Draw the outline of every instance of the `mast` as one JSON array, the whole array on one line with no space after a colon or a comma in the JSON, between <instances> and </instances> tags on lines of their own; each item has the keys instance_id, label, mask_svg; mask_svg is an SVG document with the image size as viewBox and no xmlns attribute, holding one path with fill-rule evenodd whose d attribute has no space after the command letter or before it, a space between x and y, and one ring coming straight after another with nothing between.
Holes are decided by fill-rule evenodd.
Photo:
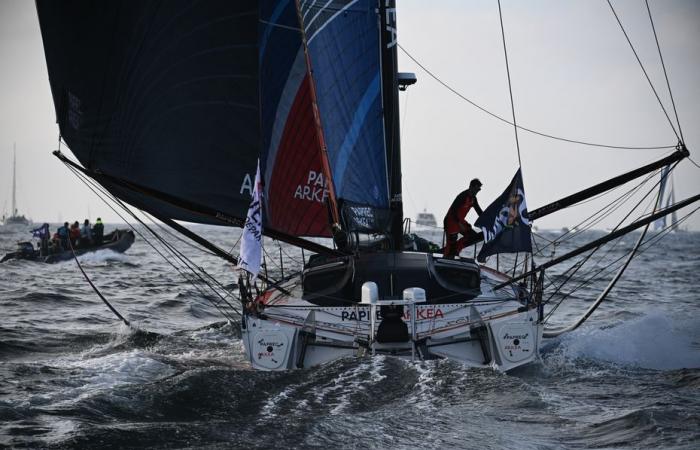
<instances>
[{"instance_id":1,"label":"mast","mask_svg":"<svg viewBox=\"0 0 700 450\"><path fill-rule=\"evenodd\" d=\"M397 50L396 17L396 5L395 0L380 0L380 32L382 91L384 115L387 169L388 170L389 186L391 221L389 230L392 250L401 250L403 246L403 219L401 165L398 88L397 69L398 65Z\"/></svg>"},{"instance_id":2,"label":"mast","mask_svg":"<svg viewBox=\"0 0 700 450\"><path fill-rule=\"evenodd\" d=\"M13 143L13 176L12 199L12 204L11 217L17 216L16 201L16 143Z\"/></svg>"}]
</instances>

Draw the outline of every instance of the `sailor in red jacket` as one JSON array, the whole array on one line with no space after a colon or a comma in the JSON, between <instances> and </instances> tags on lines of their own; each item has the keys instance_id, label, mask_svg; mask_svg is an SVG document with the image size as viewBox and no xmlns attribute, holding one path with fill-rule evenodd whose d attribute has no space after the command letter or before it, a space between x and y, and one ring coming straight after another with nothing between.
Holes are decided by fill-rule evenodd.
<instances>
[{"instance_id":1,"label":"sailor in red jacket","mask_svg":"<svg viewBox=\"0 0 700 450\"><path fill-rule=\"evenodd\" d=\"M481 189L482 183L477 179L472 179L468 189L462 192L455 198L446 215L443 222L446 235L446 245L443 251L444 257L451 258L458 256L461 250L472 243L477 234L466 220L466 215L472 207L481 216L482 210L478 203L476 195ZM460 233L463 237L458 239Z\"/></svg>"}]
</instances>

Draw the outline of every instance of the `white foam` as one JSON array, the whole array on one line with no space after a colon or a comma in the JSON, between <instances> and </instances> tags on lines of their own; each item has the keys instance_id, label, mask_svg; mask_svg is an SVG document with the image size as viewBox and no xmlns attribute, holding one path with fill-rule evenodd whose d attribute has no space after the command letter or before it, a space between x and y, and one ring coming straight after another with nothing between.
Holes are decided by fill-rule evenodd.
<instances>
[{"instance_id":1,"label":"white foam","mask_svg":"<svg viewBox=\"0 0 700 450\"><path fill-rule=\"evenodd\" d=\"M93 264L99 264L111 261L128 262L130 258L126 255L109 249L104 249L102 250L98 250L94 252L89 252L82 255L78 256L78 260L82 263Z\"/></svg>"},{"instance_id":2,"label":"white foam","mask_svg":"<svg viewBox=\"0 0 700 450\"><path fill-rule=\"evenodd\" d=\"M159 361L155 360L141 350L135 349L124 353L116 353L100 357L75 362L69 365L80 370L89 390L102 389L109 389L128 384L141 384L171 375L176 371L172 367Z\"/></svg>"},{"instance_id":3,"label":"white foam","mask_svg":"<svg viewBox=\"0 0 700 450\"><path fill-rule=\"evenodd\" d=\"M70 374L64 376L63 380L68 382L68 386L56 390L49 394L41 394L26 399L25 405L29 406L35 403L44 404L48 402L56 406L67 404L71 405L78 401L117 387L135 384L143 384L167 377L175 373L175 369L162 362L155 360L142 350L132 350L127 352L115 353L104 356L91 358L81 357L58 358L45 362L55 368L68 369Z\"/></svg>"},{"instance_id":4,"label":"white foam","mask_svg":"<svg viewBox=\"0 0 700 450\"><path fill-rule=\"evenodd\" d=\"M669 370L684 368L700 368L700 350L697 345L700 327L697 318L673 319L661 310L651 310L644 315L609 328L597 328L585 327L562 337L562 355L568 360L584 357L620 364L650 369Z\"/></svg>"}]
</instances>

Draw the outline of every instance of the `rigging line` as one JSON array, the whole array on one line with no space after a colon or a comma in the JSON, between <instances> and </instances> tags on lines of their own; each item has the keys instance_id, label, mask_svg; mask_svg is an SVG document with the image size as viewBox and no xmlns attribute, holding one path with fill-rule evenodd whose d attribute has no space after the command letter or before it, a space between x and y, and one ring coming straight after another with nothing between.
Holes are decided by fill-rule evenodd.
<instances>
[{"instance_id":1,"label":"rigging line","mask_svg":"<svg viewBox=\"0 0 700 450\"><path fill-rule=\"evenodd\" d=\"M558 294L563 286L571 279L581 266L578 262L577 264L571 267L577 267L564 281L543 303L543 305L549 304L553 297ZM543 323L546 323L563 302L567 298L575 292L575 288L574 291L568 293L562 294L562 298L550 309L543 319ZM557 281L546 278L550 286L554 284Z\"/></svg>"},{"instance_id":2,"label":"rigging line","mask_svg":"<svg viewBox=\"0 0 700 450\"><path fill-rule=\"evenodd\" d=\"M262 249L264 253L270 260L270 262L276 270L280 270L281 272L281 268L280 264L276 263L272 255L269 254L267 250L263 247L262 248ZM266 264L265 264L266 266L268 265Z\"/></svg>"},{"instance_id":3,"label":"rigging line","mask_svg":"<svg viewBox=\"0 0 700 450\"><path fill-rule=\"evenodd\" d=\"M156 225L160 231L188 246L194 249L213 256L217 256L216 254L206 249L196 245L184 239L178 235L172 232L167 228L163 226L151 215L145 211L140 210L143 215L147 218L152 221L152 223Z\"/></svg>"},{"instance_id":4,"label":"rigging line","mask_svg":"<svg viewBox=\"0 0 700 450\"><path fill-rule=\"evenodd\" d=\"M163 245L168 247L171 253L176 253L187 260L191 265L195 267L205 276L209 279L221 289L227 293L226 296L230 295L229 290L220 282L204 269L196 264L181 251L176 247L166 241L162 241ZM159 228L161 230L173 237L178 237L162 226L155 220L153 216L144 211L141 211L144 215L152 220ZM203 253L216 256L215 254L192 244L184 240L178 239L183 243ZM149 230L156 238L160 240L159 236L149 229Z\"/></svg>"},{"instance_id":5,"label":"rigging line","mask_svg":"<svg viewBox=\"0 0 700 450\"><path fill-rule=\"evenodd\" d=\"M597 277L610 269L614 265L629 255L623 254L606 266L602 267L596 267L597 270L590 270L583 275L589 275L570 291L565 293L559 294L563 296L552 308L547 314L544 319L545 324L549 320L554 313L564 301L579 290L588 285ZM548 304L556 294L557 294L570 278L570 276L544 303ZM621 267L621 265L616 267Z\"/></svg>"},{"instance_id":6,"label":"rigging line","mask_svg":"<svg viewBox=\"0 0 700 450\"><path fill-rule=\"evenodd\" d=\"M503 22L501 4L500 0L498 0L498 4L500 24L502 34L502 38L503 46L506 68L508 83L513 123L519 166L519 167L522 172L522 166L519 143L518 134L518 129L514 107L514 102L512 90L512 85L507 52L506 41Z\"/></svg>"},{"instance_id":7,"label":"rigging line","mask_svg":"<svg viewBox=\"0 0 700 450\"><path fill-rule=\"evenodd\" d=\"M191 284L208 300L217 308L226 319L233 320L233 318L226 312L220 309L207 295L200 287L196 285L194 280L187 275L168 258L157 248L152 244L150 240L133 226L95 191L91 185L93 181L85 177L85 175L76 171L72 166L71 169L88 187L91 190L116 214L136 233L146 242L184 278L187 282ZM127 208L117 200L111 194L106 192L101 186L97 188L105 195L111 198L114 202L118 204L133 217L140 222L154 236L158 237L151 229L136 217L134 213ZM215 289L204 280L201 281L215 293L221 297ZM241 314L234 307L222 298L227 305L235 312ZM193 269L189 267L187 268L194 273L192 275L197 275ZM169 249L165 244L164 247L173 253L172 249ZM161 244L164 242L161 239ZM211 275L207 274L212 279Z\"/></svg>"},{"instance_id":8,"label":"rigging line","mask_svg":"<svg viewBox=\"0 0 700 450\"><path fill-rule=\"evenodd\" d=\"M240 312L232 305L215 289L211 285L207 280L205 280L199 272L194 269L196 268L210 278L229 295L229 292L214 278L202 268L198 266L172 245L166 241L149 227L134 213L119 200L117 199L117 203L123 208L143 226L174 256L179 259L182 264L188 269L217 296L232 310L240 315ZM193 281L188 280L191 284L197 288L203 296L213 304L215 304L206 294L203 290L199 289Z\"/></svg>"},{"instance_id":9,"label":"rigging line","mask_svg":"<svg viewBox=\"0 0 700 450\"><path fill-rule=\"evenodd\" d=\"M612 263L602 268L595 274L595 270L607 255L620 243L619 239L609 248L607 252L600 257L594 266L587 272L590 274L589 281L603 271L621 259L626 257L626 261L620 268L617 274L611 281L606 289L591 307L587 313L586 317L593 312L622 275L641 245L650 225L648 223L643 230L641 236L629 255L624 255ZM556 290L548 299L545 303L549 302L561 289L568 281L588 260L596 252L602 247L598 246L587 256L570 276ZM625 217L623 217L615 228L616 231L624 222L656 188L662 181L658 181L649 191L632 209ZM548 319L554 312L562 302L580 287L580 285L571 292L563 296L559 302L549 313L547 317ZM652 213L656 212L656 207L661 197L661 192L659 189ZM582 320L576 326L581 325ZM671 169L675 168L675 164Z\"/></svg>"},{"instance_id":10,"label":"rigging line","mask_svg":"<svg viewBox=\"0 0 700 450\"><path fill-rule=\"evenodd\" d=\"M556 286L556 288L543 303L547 304L569 281L579 270L593 255L601 247L596 247L588 254L581 260L576 262L570 267L565 270L562 274L557 275L557 277L562 277L566 276L563 282L557 285L557 279L547 279L548 284L545 286L543 286L543 291L552 287L552 286Z\"/></svg>"},{"instance_id":11,"label":"rigging line","mask_svg":"<svg viewBox=\"0 0 700 450\"><path fill-rule=\"evenodd\" d=\"M668 234L676 229L680 225L692 216L696 212L700 209L700 207L698 207L693 210L675 222L665 227L660 233L649 240L645 245L644 251L645 251L653 247L653 244L655 244Z\"/></svg>"},{"instance_id":12,"label":"rigging line","mask_svg":"<svg viewBox=\"0 0 700 450\"><path fill-rule=\"evenodd\" d=\"M301 260L297 258L292 256L286 251L284 249L282 246L280 241L277 241L279 249L284 255L285 256L293 262L297 264L301 264L302 262Z\"/></svg>"},{"instance_id":13,"label":"rigging line","mask_svg":"<svg viewBox=\"0 0 700 450\"><path fill-rule=\"evenodd\" d=\"M125 325L130 326L129 321L122 316L107 300L93 283L88 276L82 267L78 259L74 249L71 242L70 238L67 240L75 261L78 267L82 273L84 277L94 291L99 297L108 307Z\"/></svg>"},{"instance_id":14,"label":"rigging line","mask_svg":"<svg viewBox=\"0 0 700 450\"><path fill-rule=\"evenodd\" d=\"M661 170L658 170L653 173L649 174L646 178L633 187L616 198L590 216L574 226L574 228L579 230L574 232L569 232L564 235L569 234L569 237L565 239L560 239L559 242L565 242L574 238L599 223L621 207L624 203L641 189L647 182L658 174Z\"/></svg>"},{"instance_id":15,"label":"rigging line","mask_svg":"<svg viewBox=\"0 0 700 450\"><path fill-rule=\"evenodd\" d=\"M592 282L597 276L604 272L609 271L611 267L626 257L626 255L622 255L608 264L607 266L600 268L597 272L587 279L583 281L571 291L565 294L563 298L553 307L553 310L548 313L545 321L546 323L556 308L558 308L565 298L569 297L569 296ZM658 242L671 232L672 232L675 227L673 225L669 225L659 234L645 241L640 247L637 253L640 255L650 249ZM676 224L680 224L689 218L693 214L700 209L700 206L677 221Z\"/></svg>"},{"instance_id":16,"label":"rigging line","mask_svg":"<svg viewBox=\"0 0 700 450\"><path fill-rule=\"evenodd\" d=\"M578 322L573 328L570 327L566 329L571 331L583 323L588 316L593 312L602 301L622 275L624 271L640 248L642 244L650 224L647 224L630 254L622 255L604 267L599 268L597 272L595 270L597 265L586 273L590 275L571 291L565 294L548 314L545 320L545 322L551 317L554 312L562 303L566 299L583 287L587 285L600 274L605 272L622 259L626 259L626 261L618 267L618 273L610 282L603 293L588 310L583 319ZM544 303L547 303L554 296L553 295ZM612 250L613 249L609 249L606 255ZM594 252L601 248L597 247ZM557 291L563 286L563 283ZM618 241L613 247L617 245Z\"/></svg>"},{"instance_id":17,"label":"rigging line","mask_svg":"<svg viewBox=\"0 0 700 450\"><path fill-rule=\"evenodd\" d=\"M619 25L621 29L643 72L653 92L673 131L679 141L682 141L681 137L680 137L663 104L656 90L653 85L647 72L642 62L627 33L622 24L620 19L612 5L610 0L606 0Z\"/></svg>"},{"instance_id":18,"label":"rigging line","mask_svg":"<svg viewBox=\"0 0 700 450\"><path fill-rule=\"evenodd\" d=\"M539 242L536 240L540 238L551 243L554 241L549 240L541 235L533 231L531 236L533 236L532 241L535 246L536 251L535 254L542 254L540 249Z\"/></svg>"},{"instance_id":19,"label":"rigging line","mask_svg":"<svg viewBox=\"0 0 700 450\"><path fill-rule=\"evenodd\" d=\"M602 246L600 245L607 243L611 239L616 239L619 237L632 231L639 227L630 228L638 223L638 222L634 222L621 229L619 227L646 198L653 191L653 187L632 209L620 222L615 229L615 230L603 238L595 240L578 248L567 254L541 264L538 270L543 270L547 267L560 263L567 259L592 249L596 251ZM646 218L640 222L644 222L638 226L645 226L644 220L646 224L644 234L648 228L648 219L653 218L654 214L650 216L646 216ZM521 275L523 276L513 278L507 283L502 284L502 286L512 283L523 277L525 274ZM680 208L679 204L675 204L677 205L674 210ZM693 199L697 199L700 195L690 198ZM605 239L608 239L602 242L598 242ZM638 245L642 243L639 241ZM684 201L687 202L691 199ZM636 251L636 248L632 251Z\"/></svg>"},{"instance_id":20,"label":"rigging line","mask_svg":"<svg viewBox=\"0 0 700 450\"><path fill-rule=\"evenodd\" d=\"M598 223L618 209L635 194L651 179L653 175L649 175L648 177L632 189L615 200L593 215L602 214L604 209L609 209L602 216L589 225L587 225L587 229ZM619 220L613 231L618 229L632 214L653 191L661 182L659 179L651 188L623 218ZM569 238L566 240L570 240L574 237L582 233L580 230L579 232L575 233ZM595 251L590 254L589 257L594 255L592 254L600 248L599 246ZM598 260L600 261L606 256L604 255Z\"/></svg>"},{"instance_id":21,"label":"rigging line","mask_svg":"<svg viewBox=\"0 0 700 450\"><path fill-rule=\"evenodd\" d=\"M654 35L659 55L671 101L673 108L680 137L681 142L684 142L684 139L680 122L672 91L665 64L661 50L660 45L654 23L650 9L648 0L645 0L646 5L651 25Z\"/></svg>"},{"instance_id":22,"label":"rigging line","mask_svg":"<svg viewBox=\"0 0 700 450\"><path fill-rule=\"evenodd\" d=\"M571 240L601 221L618 209L645 184L658 173L658 171L647 176L645 179L604 206L587 218L575 225L574 229L581 228L577 231L568 231L550 243L544 246L542 250L545 250L552 245L557 245Z\"/></svg>"},{"instance_id":23,"label":"rigging line","mask_svg":"<svg viewBox=\"0 0 700 450\"><path fill-rule=\"evenodd\" d=\"M576 144L594 147L629 150L644 150L667 149L675 148L676 144L672 145L658 146L619 146L596 143L566 138L553 135L531 129L521 125L517 125L519 129L536 135L550 139ZM398 42L397 45L402 51L406 55L427 74L437 82L460 98L476 108L498 120L512 126L517 126L506 119L488 110L466 97L441 79L433 73L422 64L405 49Z\"/></svg>"},{"instance_id":24,"label":"rigging line","mask_svg":"<svg viewBox=\"0 0 700 450\"><path fill-rule=\"evenodd\" d=\"M193 282L195 281L189 277L157 248L151 243L149 239L145 236L133 226L103 198L96 192L92 185L92 180L85 177L85 175L79 172L74 168L70 166L68 167L90 189L116 214L136 233L146 242L183 277L186 281L194 286L198 289L205 299L209 300L222 314L226 319L233 320L229 313L221 309L219 305L209 298L205 292ZM159 237L122 203L109 193L105 192L101 186L96 187L105 195L109 197L137 220L152 234L157 237ZM201 281L205 284L216 294L235 312L240 315L239 311L218 294L218 292L214 289L204 280ZM188 267L190 271L192 271L194 275L198 275L192 269ZM160 240L161 244L164 242Z\"/></svg>"},{"instance_id":25,"label":"rigging line","mask_svg":"<svg viewBox=\"0 0 700 450\"><path fill-rule=\"evenodd\" d=\"M700 165L699 165L693 160L688 156L687 158L690 160L693 165L694 165L698 168L700 168Z\"/></svg>"},{"instance_id":26,"label":"rigging line","mask_svg":"<svg viewBox=\"0 0 700 450\"><path fill-rule=\"evenodd\" d=\"M623 204L627 202L630 198L640 190L646 182L652 178L654 174L651 174L639 185L618 198L616 202L611 203L611 204L607 211L600 210L599 212L600 216L598 217L593 216L587 219L588 223L582 229L575 233L572 237L576 236L598 224L608 217L614 212L621 208Z\"/></svg>"},{"instance_id":27,"label":"rigging line","mask_svg":"<svg viewBox=\"0 0 700 450\"><path fill-rule=\"evenodd\" d=\"M100 196L84 178L85 176L71 168L82 181L101 199L125 222L164 259L189 283L199 290L203 297L210 301L222 314L226 318L230 320L234 320L227 312L223 310L207 296L207 294L198 286L196 286L194 280L189 277L157 248L141 233L137 229L127 222L125 218ZM131 211L122 204L120 206L133 216L136 220L140 220ZM240 314L234 307L224 300L231 309L240 315ZM141 222L148 231L155 236L155 233L147 226ZM214 293L219 294L205 281L203 281ZM109 197L111 195L106 193L100 188L101 192ZM112 201L118 202L112 198ZM194 271L190 268L193 273Z\"/></svg>"},{"instance_id":28,"label":"rigging line","mask_svg":"<svg viewBox=\"0 0 700 450\"><path fill-rule=\"evenodd\" d=\"M575 269L562 283L558 285L554 291L544 302L546 304L550 302L556 294L557 295L570 280L588 261L603 246L599 246L594 249L584 258L565 271L562 275L564 275L570 270L575 267ZM608 254L622 241L618 239L604 254L599 257L592 267L582 274L584 277L590 275L591 279L606 270L612 264L616 263L627 255L623 255L616 260L604 267L600 267L599 265ZM563 296L554 308L548 313L547 317L551 316L558 307L567 297L575 292L581 286L581 284L568 293L562 294ZM545 289L555 285L556 281L554 280L549 280Z\"/></svg>"}]
</instances>

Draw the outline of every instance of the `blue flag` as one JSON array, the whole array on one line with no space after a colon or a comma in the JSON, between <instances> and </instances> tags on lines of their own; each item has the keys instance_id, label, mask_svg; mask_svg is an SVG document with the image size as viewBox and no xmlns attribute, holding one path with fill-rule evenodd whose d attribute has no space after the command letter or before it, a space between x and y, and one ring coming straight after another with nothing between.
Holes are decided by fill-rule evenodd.
<instances>
[{"instance_id":1,"label":"blue flag","mask_svg":"<svg viewBox=\"0 0 700 450\"><path fill-rule=\"evenodd\" d=\"M49 238L49 225L45 222L42 226L31 231L33 236L33 237L41 239L48 238Z\"/></svg>"},{"instance_id":2,"label":"blue flag","mask_svg":"<svg viewBox=\"0 0 700 450\"><path fill-rule=\"evenodd\" d=\"M488 256L499 253L532 252L530 222L528 216L522 177L519 169L506 190L490 205L484 211L475 222L475 226L481 228L484 236L484 243L477 259L483 263Z\"/></svg>"}]
</instances>

